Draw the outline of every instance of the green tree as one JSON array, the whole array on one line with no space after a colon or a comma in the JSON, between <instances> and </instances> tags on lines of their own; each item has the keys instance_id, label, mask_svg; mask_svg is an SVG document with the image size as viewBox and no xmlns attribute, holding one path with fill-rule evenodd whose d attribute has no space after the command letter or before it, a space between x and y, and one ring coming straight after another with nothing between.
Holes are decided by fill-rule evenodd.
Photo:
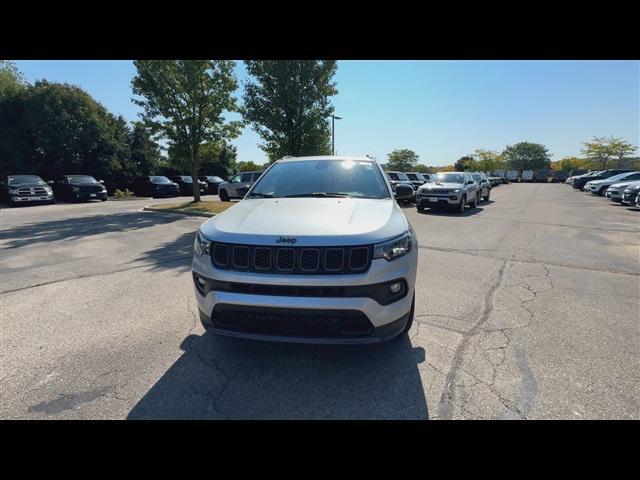
<instances>
[{"instance_id":1,"label":"green tree","mask_svg":"<svg viewBox=\"0 0 640 480\"><path fill-rule=\"evenodd\" d=\"M35 173L47 179L63 174L89 174L105 180L108 188L124 188L132 173L128 140L130 131L124 118L116 118L82 89L66 84L54 83L42 80L25 87L25 91L15 98L9 111L0 107L0 122L3 134L0 143L0 160L3 171ZM13 123L7 127L5 115L9 116Z\"/></svg>"},{"instance_id":2,"label":"green tree","mask_svg":"<svg viewBox=\"0 0 640 480\"><path fill-rule=\"evenodd\" d=\"M29 143L25 135L25 131L23 127L24 105L28 86L14 64L7 61L0 61L0 174L4 175L21 171L35 171L35 166L29 157Z\"/></svg>"},{"instance_id":3,"label":"green tree","mask_svg":"<svg viewBox=\"0 0 640 480\"><path fill-rule=\"evenodd\" d=\"M616 166L620 168L624 167L627 161L627 157L632 154L637 150L637 147L621 138L611 138L609 141L609 145L612 155L616 157L618 161Z\"/></svg>"},{"instance_id":4,"label":"green tree","mask_svg":"<svg viewBox=\"0 0 640 480\"><path fill-rule=\"evenodd\" d=\"M454 167L454 171L459 172L461 172L467 170L470 163L475 161L471 155L467 155L460 158L455 162Z\"/></svg>"},{"instance_id":5,"label":"green tree","mask_svg":"<svg viewBox=\"0 0 640 480\"><path fill-rule=\"evenodd\" d=\"M394 171L414 171L418 163L419 157L414 151L407 149L396 149L387 155L388 158L385 167L387 170Z\"/></svg>"},{"instance_id":6,"label":"green tree","mask_svg":"<svg viewBox=\"0 0 640 480\"><path fill-rule=\"evenodd\" d=\"M432 168L426 165L418 163L418 164L413 167L415 172L429 174L433 172Z\"/></svg>"},{"instance_id":7,"label":"green tree","mask_svg":"<svg viewBox=\"0 0 640 480\"><path fill-rule=\"evenodd\" d=\"M226 143L219 143L209 142L204 144L201 152L202 158L202 168L203 172L209 175L214 175L226 178L238 169L236 165L237 152L235 147Z\"/></svg>"},{"instance_id":8,"label":"green tree","mask_svg":"<svg viewBox=\"0 0 640 480\"><path fill-rule=\"evenodd\" d=\"M512 146L507 146L504 151L503 155L507 163L509 169L516 170L538 170L550 168L550 155L547 148L543 145L529 142L520 142Z\"/></svg>"},{"instance_id":9,"label":"green tree","mask_svg":"<svg viewBox=\"0 0 640 480\"><path fill-rule=\"evenodd\" d=\"M171 146L184 153L189 165L194 187L194 201L200 202L200 193L197 179L200 168L200 152L203 144L208 141L223 142L238 136L242 127L242 122L225 120L224 113L238 111L234 93L237 88L237 83L233 74L235 63L231 61L201 60L138 60L133 62L137 69L137 74L132 81L133 92L142 98L132 100L144 109L142 117L158 138L166 138Z\"/></svg>"},{"instance_id":10,"label":"green tree","mask_svg":"<svg viewBox=\"0 0 640 480\"><path fill-rule=\"evenodd\" d=\"M24 90L27 84L22 74L13 62L4 60L0 60L0 99L6 96L12 96Z\"/></svg>"},{"instance_id":11,"label":"green tree","mask_svg":"<svg viewBox=\"0 0 640 480\"><path fill-rule=\"evenodd\" d=\"M257 164L252 161L241 161L237 163L238 172L257 171L261 171L263 170L263 166Z\"/></svg>"},{"instance_id":12,"label":"green tree","mask_svg":"<svg viewBox=\"0 0 640 480\"><path fill-rule=\"evenodd\" d=\"M506 167L506 162L500 153L495 151L490 150L476 149L474 152L473 156L475 160L475 165L478 171L491 172L497 170L504 170Z\"/></svg>"},{"instance_id":13,"label":"green tree","mask_svg":"<svg viewBox=\"0 0 640 480\"><path fill-rule=\"evenodd\" d=\"M280 60L266 61L245 61L247 70L251 77L245 83L243 116L245 120L253 126L263 142L260 146L272 162L287 155L297 156L310 155L325 155L331 153L330 145L331 135L328 118L334 111L329 99L338 93L336 86L332 79L337 69L337 61L295 60Z\"/></svg>"},{"instance_id":14,"label":"green tree","mask_svg":"<svg viewBox=\"0 0 640 480\"><path fill-rule=\"evenodd\" d=\"M608 163L611 157L615 155L615 153L612 147L611 143L613 139L610 137L595 137L589 142L583 142L584 147L581 151L592 163L595 168L606 169Z\"/></svg>"},{"instance_id":15,"label":"green tree","mask_svg":"<svg viewBox=\"0 0 640 480\"><path fill-rule=\"evenodd\" d=\"M158 167L162 165L163 161L159 145L155 142L149 129L145 126L143 122L134 122L130 137L130 158L138 175L153 175L157 173Z\"/></svg>"}]
</instances>

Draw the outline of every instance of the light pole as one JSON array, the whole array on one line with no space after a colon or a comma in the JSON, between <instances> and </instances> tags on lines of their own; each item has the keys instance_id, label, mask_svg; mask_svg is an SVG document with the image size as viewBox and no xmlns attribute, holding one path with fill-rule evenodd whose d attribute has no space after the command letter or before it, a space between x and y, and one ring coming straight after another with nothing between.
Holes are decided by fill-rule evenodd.
<instances>
[{"instance_id":1,"label":"light pole","mask_svg":"<svg viewBox=\"0 0 640 480\"><path fill-rule=\"evenodd\" d=\"M331 116L332 120L332 155L335 155L335 120L339 120L343 118L332 114Z\"/></svg>"}]
</instances>

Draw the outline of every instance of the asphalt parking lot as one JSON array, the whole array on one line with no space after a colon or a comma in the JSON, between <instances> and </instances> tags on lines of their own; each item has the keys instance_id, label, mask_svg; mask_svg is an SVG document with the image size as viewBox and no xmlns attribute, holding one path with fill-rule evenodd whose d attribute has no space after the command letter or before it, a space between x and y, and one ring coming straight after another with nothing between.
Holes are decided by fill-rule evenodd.
<instances>
[{"instance_id":1,"label":"asphalt parking lot","mask_svg":"<svg viewBox=\"0 0 640 480\"><path fill-rule=\"evenodd\" d=\"M141 211L142 206L176 199L116 201L0 209L1 328L0 417L4 419L148 419L153 418L270 419L639 419L640 411L640 212L575 190L563 184L509 184L492 190L491 201L463 214L417 212L414 207L404 210L421 240L415 322L409 338L371 347L325 347L240 341L210 336L199 323L189 270L193 238L202 218Z\"/></svg>"}]
</instances>

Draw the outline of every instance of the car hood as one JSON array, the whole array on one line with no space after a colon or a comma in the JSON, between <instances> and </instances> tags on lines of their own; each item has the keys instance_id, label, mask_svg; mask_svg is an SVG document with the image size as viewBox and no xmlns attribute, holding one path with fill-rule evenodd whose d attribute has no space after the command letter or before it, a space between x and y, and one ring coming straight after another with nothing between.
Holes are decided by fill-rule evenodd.
<instances>
[{"instance_id":1,"label":"car hood","mask_svg":"<svg viewBox=\"0 0 640 480\"><path fill-rule=\"evenodd\" d=\"M427 185L423 185L419 190L424 191L422 190L437 189L459 189L464 187L464 185L459 183L443 183L439 184L433 183L429 183L427 187Z\"/></svg>"},{"instance_id":2,"label":"car hood","mask_svg":"<svg viewBox=\"0 0 640 480\"><path fill-rule=\"evenodd\" d=\"M339 245L360 245L377 243L398 236L408 230L409 224L397 203L391 199L317 198L244 199L227 210L204 223L200 228L202 233L206 238L222 242L270 245L320 246ZM295 243L276 242L282 237L295 239Z\"/></svg>"},{"instance_id":3,"label":"car hood","mask_svg":"<svg viewBox=\"0 0 640 480\"><path fill-rule=\"evenodd\" d=\"M81 183L79 182L72 182L74 183L69 183L69 185L78 187L95 186L102 186L104 185L100 183L90 182Z\"/></svg>"}]
</instances>

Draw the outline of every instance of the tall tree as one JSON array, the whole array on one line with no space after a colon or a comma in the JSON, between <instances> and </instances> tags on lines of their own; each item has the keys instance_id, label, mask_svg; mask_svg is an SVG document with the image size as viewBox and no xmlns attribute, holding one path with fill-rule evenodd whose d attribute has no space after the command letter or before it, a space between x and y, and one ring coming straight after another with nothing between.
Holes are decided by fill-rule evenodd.
<instances>
[{"instance_id":1,"label":"tall tree","mask_svg":"<svg viewBox=\"0 0 640 480\"><path fill-rule=\"evenodd\" d=\"M151 133L143 122L134 122L133 128L130 135L130 141L131 161L138 175L152 175L157 173L156 170L162 163L162 159L160 147L154 140Z\"/></svg>"},{"instance_id":2,"label":"tall tree","mask_svg":"<svg viewBox=\"0 0 640 480\"><path fill-rule=\"evenodd\" d=\"M512 146L507 146L504 151L503 155L507 162L509 168L515 170L538 170L550 168L550 155L547 148L543 145L529 142L520 142Z\"/></svg>"},{"instance_id":3,"label":"tall tree","mask_svg":"<svg viewBox=\"0 0 640 480\"><path fill-rule=\"evenodd\" d=\"M500 153L491 150L475 149L473 156L475 160L475 166L479 171L490 172L497 170L504 170L506 166L506 162Z\"/></svg>"},{"instance_id":4,"label":"tall tree","mask_svg":"<svg viewBox=\"0 0 640 480\"><path fill-rule=\"evenodd\" d=\"M385 167L387 170L394 171L413 171L416 167L418 163L419 157L414 151L407 149L397 149L388 154L388 158Z\"/></svg>"},{"instance_id":5,"label":"tall tree","mask_svg":"<svg viewBox=\"0 0 640 480\"><path fill-rule=\"evenodd\" d=\"M330 154L331 133L328 120L334 111L329 99L338 93L335 83L332 79L337 69L337 61L293 60L282 60L266 61L245 61L250 78L245 82L243 117L251 124L264 142L260 145L272 162L287 155L297 156L306 155L323 155Z\"/></svg>"},{"instance_id":6,"label":"tall tree","mask_svg":"<svg viewBox=\"0 0 640 480\"><path fill-rule=\"evenodd\" d=\"M603 137L595 137L589 142L583 142L584 147L581 152L591 161L596 168L605 169L609 160L615 154L611 145L611 138Z\"/></svg>"},{"instance_id":7,"label":"tall tree","mask_svg":"<svg viewBox=\"0 0 640 480\"><path fill-rule=\"evenodd\" d=\"M144 109L142 117L158 138L165 138L181 152L186 153L194 186L194 201L200 202L200 192L197 180L200 168L200 152L203 144L208 141L223 142L239 136L243 122L225 120L225 112L239 111L233 94L238 86L233 74L235 63L231 61L203 60L139 60L134 62L137 69L137 74L132 81L133 93L142 97L132 100Z\"/></svg>"},{"instance_id":8,"label":"tall tree","mask_svg":"<svg viewBox=\"0 0 640 480\"><path fill-rule=\"evenodd\" d=\"M259 165L252 161L241 161L237 163L238 171L240 172L260 171L263 170L263 166Z\"/></svg>"},{"instance_id":9,"label":"tall tree","mask_svg":"<svg viewBox=\"0 0 640 480\"><path fill-rule=\"evenodd\" d=\"M610 138L609 145L610 149L613 156L617 157L617 165L619 168L624 167L627 159L627 156L633 154L637 149L637 147L621 138Z\"/></svg>"},{"instance_id":10,"label":"tall tree","mask_svg":"<svg viewBox=\"0 0 640 480\"><path fill-rule=\"evenodd\" d=\"M469 168L468 167L468 166L470 162L474 161L473 157L471 155L467 155L458 159L454 164L454 171L458 172L462 172Z\"/></svg>"},{"instance_id":11,"label":"tall tree","mask_svg":"<svg viewBox=\"0 0 640 480\"><path fill-rule=\"evenodd\" d=\"M24 89L26 85L26 82L22 74L13 62L4 60L0 60L0 98L7 96L14 95Z\"/></svg>"}]
</instances>

